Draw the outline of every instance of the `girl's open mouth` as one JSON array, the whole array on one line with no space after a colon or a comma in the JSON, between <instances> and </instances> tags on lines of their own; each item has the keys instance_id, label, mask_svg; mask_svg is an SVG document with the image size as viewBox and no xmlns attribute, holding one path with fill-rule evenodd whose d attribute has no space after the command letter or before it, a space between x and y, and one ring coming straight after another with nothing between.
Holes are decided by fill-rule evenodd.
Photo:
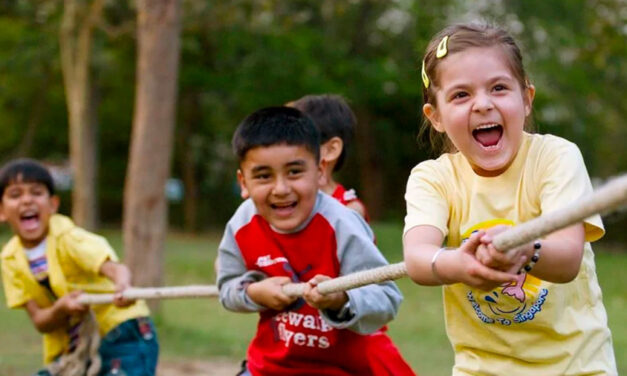
<instances>
[{"instance_id":1,"label":"girl's open mouth","mask_svg":"<svg viewBox=\"0 0 627 376\"><path fill-rule=\"evenodd\" d=\"M472 131L473 138L484 147L489 147L497 145L501 138L503 133L503 127L498 124L486 124L479 127Z\"/></svg>"}]
</instances>

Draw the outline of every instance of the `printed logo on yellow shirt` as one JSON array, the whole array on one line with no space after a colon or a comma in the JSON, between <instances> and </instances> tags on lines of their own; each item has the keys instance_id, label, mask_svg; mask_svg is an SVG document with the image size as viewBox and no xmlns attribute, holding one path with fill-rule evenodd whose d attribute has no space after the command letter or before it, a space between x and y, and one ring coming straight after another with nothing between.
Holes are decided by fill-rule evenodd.
<instances>
[{"instance_id":1,"label":"printed logo on yellow shirt","mask_svg":"<svg viewBox=\"0 0 627 376\"><path fill-rule=\"evenodd\" d=\"M489 324L498 323L508 326L514 323L521 323L533 320L538 312L540 312L548 294L548 290L541 287L541 280L525 273L521 273L516 281L505 284L489 292L482 292L475 294L472 289L468 291L466 297L478 318L485 323ZM473 226L462 235L462 244L470 237L472 233L499 225L512 226L516 223L506 219L493 219Z\"/></svg>"}]
</instances>

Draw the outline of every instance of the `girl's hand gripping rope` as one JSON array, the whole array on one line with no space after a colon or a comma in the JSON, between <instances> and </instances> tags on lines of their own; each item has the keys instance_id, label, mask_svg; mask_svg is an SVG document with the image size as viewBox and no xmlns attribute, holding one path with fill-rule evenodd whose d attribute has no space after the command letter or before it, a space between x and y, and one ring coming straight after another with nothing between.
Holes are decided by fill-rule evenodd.
<instances>
[{"instance_id":1,"label":"girl's hand gripping rope","mask_svg":"<svg viewBox=\"0 0 627 376\"><path fill-rule=\"evenodd\" d=\"M530 242L503 252L498 251L492 243L495 236L500 233L507 231L512 226L498 225L486 230L486 233L480 238L481 244L477 247L476 259L484 265L490 268L511 273L517 273L525 264L529 262L537 251L533 244L536 242Z\"/></svg>"},{"instance_id":2,"label":"girl's hand gripping rope","mask_svg":"<svg viewBox=\"0 0 627 376\"><path fill-rule=\"evenodd\" d=\"M438 263L438 270L444 269L440 274L444 282L452 283L461 282L469 286L488 291L493 289L505 283L516 281L516 272L506 272L491 268L483 264L477 257L478 248L481 244L481 238L485 235L485 231L479 231L470 236L456 251L450 252L443 252L440 258L444 258L441 263L445 268L440 268ZM451 265L447 266L446 262L450 260Z\"/></svg>"}]
</instances>

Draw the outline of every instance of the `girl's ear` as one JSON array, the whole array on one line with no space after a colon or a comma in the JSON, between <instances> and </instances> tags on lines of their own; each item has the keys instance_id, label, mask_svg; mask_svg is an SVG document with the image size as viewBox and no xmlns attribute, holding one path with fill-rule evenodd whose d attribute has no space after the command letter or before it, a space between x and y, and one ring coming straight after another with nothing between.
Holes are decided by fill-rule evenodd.
<instances>
[{"instance_id":1,"label":"girl's ear","mask_svg":"<svg viewBox=\"0 0 627 376\"><path fill-rule=\"evenodd\" d=\"M6 222L6 215L4 213L3 206L1 202L0 203L0 223L5 222Z\"/></svg>"},{"instance_id":2,"label":"girl's ear","mask_svg":"<svg viewBox=\"0 0 627 376\"><path fill-rule=\"evenodd\" d=\"M532 105L535 95L535 89L534 85L529 84L525 90L524 96L525 95L524 101L525 99L525 114L527 117L531 113Z\"/></svg>"},{"instance_id":3,"label":"girl's ear","mask_svg":"<svg viewBox=\"0 0 627 376\"><path fill-rule=\"evenodd\" d=\"M431 103L426 103L423 107L423 113L427 118L435 130L441 133L445 132L444 128L440 121L440 117L439 113L435 107Z\"/></svg>"},{"instance_id":4,"label":"girl's ear","mask_svg":"<svg viewBox=\"0 0 627 376\"><path fill-rule=\"evenodd\" d=\"M240 194L241 198L245 200L249 198L249 192L246 186L246 182L245 178L241 169L237 169L237 177L238 183L240 187Z\"/></svg>"}]
</instances>

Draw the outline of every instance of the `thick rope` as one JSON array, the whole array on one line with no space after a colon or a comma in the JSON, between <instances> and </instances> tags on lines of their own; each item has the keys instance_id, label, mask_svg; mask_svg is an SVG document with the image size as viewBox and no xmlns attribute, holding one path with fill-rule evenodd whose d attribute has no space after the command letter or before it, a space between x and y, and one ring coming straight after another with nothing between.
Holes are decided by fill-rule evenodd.
<instances>
[{"instance_id":1,"label":"thick rope","mask_svg":"<svg viewBox=\"0 0 627 376\"><path fill-rule=\"evenodd\" d=\"M322 282L317 285L318 291L322 294L328 294L336 292L343 291L375 283L380 283L386 281L399 279L407 275L406 267L404 261L399 263L387 265L371 269L353 273ZM290 283L283 286L283 292L289 296L302 296L307 283Z\"/></svg>"},{"instance_id":2,"label":"thick rope","mask_svg":"<svg viewBox=\"0 0 627 376\"><path fill-rule=\"evenodd\" d=\"M505 251L542 237L558 230L580 222L593 215L610 211L627 203L627 175L623 175L609 182L595 192L569 207L536 218L507 230L494 237L493 243L498 250ZM407 275L405 262L399 263L355 273L330 280L318 284L319 292L323 294L347 290L372 283L401 278ZM287 284L283 286L283 292L291 296L302 296L306 284Z\"/></svg>"},{"instance_id":3,"label":"thick rope","mask_svg":"<svg viewBox=\"0 0 627 376\"><path fill-rule=\"evenodd\" d=\"M596 214L604 214L610 211L618 209L627 203L627 175L623 175L611 180L593 193L568 207L563 208L554 212L546 214L516 226L503 233L499 234L494 238L493 243L498 250L505 251L540 238L555 231L583 221L587 218Z\"/></svg>"},{"instance_id":4,"label":"thick rope","mask_svg":"<svg viewBox=\"0 0 627 376\"><path fill-rule=\"evenodd\" d=\"M130 288L125 290L122 295L126 299L132 300L141 299L145 300L154 299L189 298L214 297L220 296L216 285L193 285L191 286L168 287L154 288L156 287L143 288ZM109 304L113 302L114 293L106 294L82 294L77 298L80 303L89 305L94 304Z\"/></svg>"},{"instance_id":5,"label":"thick rope","mask_svg":"<svg viewBox=\"0 0 627 376\"><path fill-rule=\"evenodd\" d=\"M516 226L494 237L493 243L498 250L505 251L547 235L555 231L580 222L593 215L606 213L627 204L627 175L623 175L612 180L587 197L581 199L570 207L547 214ZM401 262L368 270L361 271L322 282L318 286L319 292L325 294L352 289L366 285L401 278L407 275L406 264ZM192 297L214 297L219 295L216 286L188 286L190 287L142 288L127 289L123 294L124 298L137 299L154 299ZM113 302L113 294L83 294L78 300L85 304L104 304ZM290 296L302 296L306 283L290 283L283 286L283 292Z\"/></svg>"},{"instance_id":6,"label":"thick rope","mask_svg":"<svg viewBox=\"0 0 627 376\"><path fill-rule=\"evenodd\" d=\"M97 376L101 367L101 361L99 353L100 338L97 324L94 314L90 311L83 319L80 325L78 343L75 349L70 353L65 353L47 367L48 372L54 376Z\"/></svg>"}]
</instances>

